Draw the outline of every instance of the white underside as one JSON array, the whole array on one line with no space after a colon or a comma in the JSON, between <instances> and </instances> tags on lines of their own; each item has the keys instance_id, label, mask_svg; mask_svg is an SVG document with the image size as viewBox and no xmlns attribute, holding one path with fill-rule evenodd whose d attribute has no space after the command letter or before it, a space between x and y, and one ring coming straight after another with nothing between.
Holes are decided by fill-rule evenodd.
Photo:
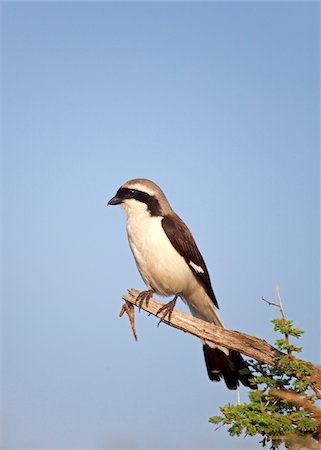
<instances>
[{"instance_id":1,"label":"white underside","mask_svg":"<svg viewBox=\"0 0 321 450\"><path fill-rule=\"evenodd\" d=\"M205 290L195 276L183 257L175 250L168 238L161 225L162 217L152 217L149 213L145 204L132 199L125 201L122 205L128 215L127 228L129 243L135 259L137 266L142 277L148 288L154 290L163 296L180 295L189 307L194 316L217 325L224 326L211 299L207 295Z\"/></svg>"}]
</instances>

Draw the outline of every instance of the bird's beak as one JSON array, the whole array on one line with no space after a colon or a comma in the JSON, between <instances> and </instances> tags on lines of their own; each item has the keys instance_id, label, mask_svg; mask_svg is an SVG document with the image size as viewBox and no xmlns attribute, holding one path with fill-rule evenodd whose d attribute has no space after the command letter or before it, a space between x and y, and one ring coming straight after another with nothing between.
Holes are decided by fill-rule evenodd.
<instances>
[{"instance_id":1,"label":"bird's beak","mask_svg":"<svg viewBox=\"0 0 321 450\"><path fill-rule=\"evenodd\" d=\"M118 195L115 196L109 200L107 204L110 205L116 205L122 203L122 199L120 199L120 198L116 196Z\"/></svg>"}]
</instances>

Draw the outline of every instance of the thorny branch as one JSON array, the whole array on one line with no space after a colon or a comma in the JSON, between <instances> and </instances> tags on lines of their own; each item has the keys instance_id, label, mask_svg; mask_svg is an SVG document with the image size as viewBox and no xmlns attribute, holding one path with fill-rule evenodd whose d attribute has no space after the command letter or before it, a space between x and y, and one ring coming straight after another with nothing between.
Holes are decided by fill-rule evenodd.
<instances>
[{"instance_id":1,"label":"thorny branch","mask_svg":"<svg viewBox=\"0 0 321 450\"><path fill-rule=\"evenodd\" d=\"M278 308L279 308L282 318L283 324L287 323L286 322L286 319L284 310L280 294L279 286L277 284L276 289L276 293L278 300L278 304L272 302L262 297L262 300L269 304L270 306L274 306ZM289 344L289 337L286 333L285 337L285 341L288 346ZM288 352L288 355L292 357L292 355L291 350L288 349L287 354Z\"/></svg>"},{"instance_id":2,"label":"thorny branch","mask_svg":"<svg viewBox=\"0 0 321 450\"><path fill-rule=\"evenodd\" d=\"M288 401L298 406L311 412L317 421L321 424L321 410L317 407L308 399L304 396L294 392L291 392L279 389L271 389L269 393L275 397Z\"/></svg>"},{"instance_id":3,"label":"thorny branch","mask_svg":"<svg viewBox=\"0 0 321 450\"><path fill-rule=\"evenodd\" d=\"M312 448L320 449L321 439L321 410L312 402L305 396L294 392L291 392L280 389L271 389L270 394L283 400L288 401L299 407L311 412L311 413L315 420L317 424L317 436L318 446ZM299 448L306 448L305 446Z\"/></svg>"}]
</instances>

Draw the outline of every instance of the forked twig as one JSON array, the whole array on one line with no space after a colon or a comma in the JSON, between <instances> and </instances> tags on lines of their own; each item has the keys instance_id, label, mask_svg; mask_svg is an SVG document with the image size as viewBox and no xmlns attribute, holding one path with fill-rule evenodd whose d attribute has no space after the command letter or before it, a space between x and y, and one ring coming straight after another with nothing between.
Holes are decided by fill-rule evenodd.
<instances>
[{"instance_id":1,"label":"forked twig","mask_svg":"<svg viewBox=\"0 0 321 450\"><path fill-rule=\"evenodd\" d=\"M274 303L267 299L263 297L261 297L261 300L265 302L271 306L274 306L279 308L279 305L275 303Z\"/></svg>"}]
</instances>

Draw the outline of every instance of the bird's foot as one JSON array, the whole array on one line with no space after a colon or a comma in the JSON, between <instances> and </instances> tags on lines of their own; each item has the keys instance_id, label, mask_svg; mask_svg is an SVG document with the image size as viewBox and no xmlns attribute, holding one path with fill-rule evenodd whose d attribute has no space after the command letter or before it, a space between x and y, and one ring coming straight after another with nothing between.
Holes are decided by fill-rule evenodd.
<instances>
[{"instance_id":1,"label":"bird's foot","mask_svg":"<svg viewBox=\"0 0 321 450\"><path fill-rule=\"evenodd\" d=\"M158 326L159 326L161 322L165 320L166 316L168 316L168 320L170 323L172 313L175 307L178 296L179 295L175 295L175 297L169 302L161 307L157 312L157 317L161 312L162 314L160 317L160 321L158 322Z\"/></svg>"},{"instance_id":2,"label":"bird's foot","mask_svg":"<svg viewBox=\"0 0 321 450\"><path fill-rule=\"evenodd\" d=\"M139 306L139 311L145 301L147 307L148 307L150 298L153 296L154 291L152 290L149 290L145 291L141 291L137 297L135 304Z\"/></svg>"}]
</instances>

